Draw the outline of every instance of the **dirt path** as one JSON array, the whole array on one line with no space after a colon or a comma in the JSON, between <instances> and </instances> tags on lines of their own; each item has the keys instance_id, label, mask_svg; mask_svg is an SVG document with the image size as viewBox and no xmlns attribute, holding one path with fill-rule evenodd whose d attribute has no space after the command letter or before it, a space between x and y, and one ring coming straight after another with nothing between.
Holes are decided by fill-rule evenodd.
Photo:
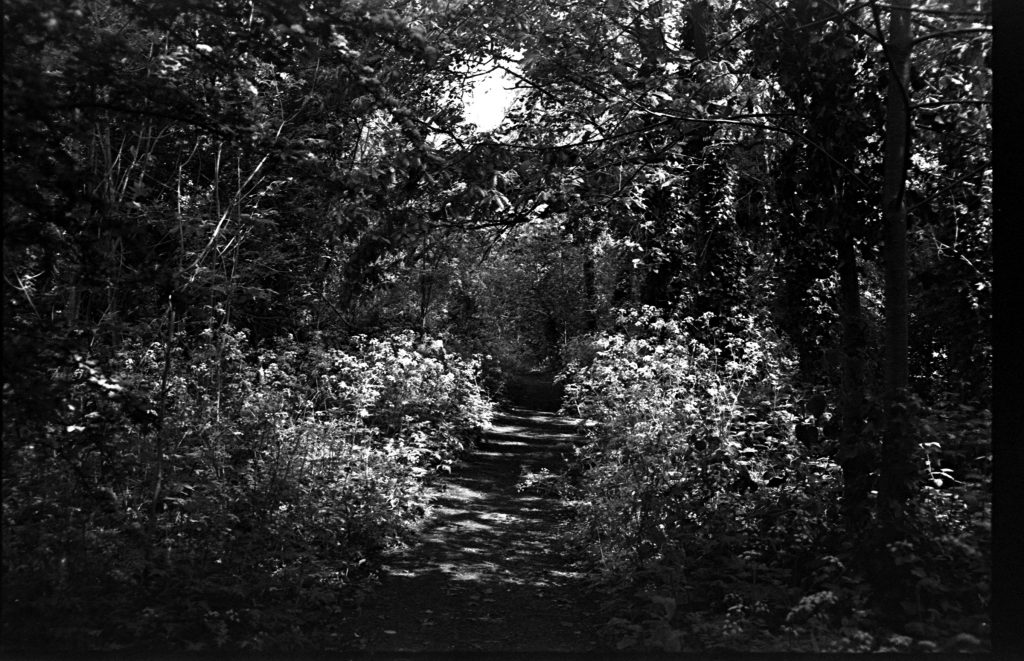
<instances>
[{"instance_id":1,"label":"dirt path","mask_svg":"<svg viewBox=\"0 0 1024 661\"><path fill-rule=\"evenodd\" d=\"M367 652L528 651L580 652L595 648L591 613L582 575L559 543L559 527L566 524L567 512L542 484L519 490L523 474L543 474L544 468L555 473L562 465L562 453L570 453L574 437L571 423L550 413L515 408L497 416L480 444L435 493L418 545L390 554L381 585L367 601L358 624Z\"/></svg>"}]
</instances>

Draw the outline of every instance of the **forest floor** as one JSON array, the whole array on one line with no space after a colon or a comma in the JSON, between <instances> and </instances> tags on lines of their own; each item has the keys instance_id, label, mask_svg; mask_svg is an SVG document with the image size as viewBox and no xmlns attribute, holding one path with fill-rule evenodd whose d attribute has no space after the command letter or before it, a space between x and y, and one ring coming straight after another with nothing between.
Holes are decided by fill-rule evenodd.
<instances>
[{"instance_id":1,"label":"forest floor","mask_svg":"<svg viewBox=\"0 0 1024 661\"><path fill-rule=\"evenodd\" d=\"M588 594L584 572L560 541L570 513L550 489L545 478L561 470L576 438L572 421L549 412L509 407L497 416L475 449L454 468L451 476L433 488L430 508L412 546L394 551L386 558L380 586L368 597L356 627L365 651L374 656L408 652L484 651L489 652L584 652L595 648L593 600Z\"/></svg>"}]
</instances>

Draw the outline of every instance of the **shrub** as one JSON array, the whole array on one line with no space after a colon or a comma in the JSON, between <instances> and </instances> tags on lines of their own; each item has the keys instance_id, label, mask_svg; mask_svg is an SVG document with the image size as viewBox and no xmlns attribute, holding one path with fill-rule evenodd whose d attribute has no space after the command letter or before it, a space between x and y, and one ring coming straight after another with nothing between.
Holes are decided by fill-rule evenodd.
<instances>
[{"instance_id":1,"label":"shrub","mask_svg":"<svg viewBox=\"0 0 1024 661\"><path fill-rule=\"evenodd\" d=\"M983 649L987 628L989 515L984 494L966 484L951 490L933 464L934 479L911 504L907 538L884 549L899 571L888 578L897 597L894 610L879 607L889 596L873 593L862 541L846 533L839 508L842 475L831 445L797 433L811 408L820 422L821 393L799 393L792 384L793 363L785 342L753 318L736 315L728 329L711 317L666 319L649 310L623 311L614 330L578 342L571 352L577 357L565 372L567 407L582 416L589 439L578 451L571 472L576 511L575 541L590 555L618 613L634 613L635 622L613 616L605 630L618 647L647 646L670 650L724 648L747 650L837 651ZM932 412L932 429L946 430L951 416ZM973 426L979 419L975 411L965 411Z\"/></svg>"},{"instance_id":2,"label":"shrub","mask_svg":"<svg viewBox=\"0 0 1024 661\"><path fill-rule=\"evenodd\" d=\"M409 522L421 513L423 482L470 444L490 415L490 405L477 385L478 360L446 354L439 341L403 334L381 339L356 338L346 349L329 349L284 338L263 349L250 346L245 333L224 324L191 337L179 332L171 348L159 342L127 342L112 356L72 357L67 368L53 375L56 389L63 389L65 411L44 424L5 418L4 425L19 441L4 448L4 644L36 647L49 640L54 647L128 646L280 648L338 646L337 639L309 640L296 625L319 621L323 636L337 634L346 599L355 599L379 552L403 534Z\"/></svg>"},{"instance_id":3,"label":"shrub","mask_svg":"<svg viewBox=\"0 0 1024 661\"><path fill-rule=\"evenodd\" d=\"M680 542L716 516L733 517L733 505L772 469L768 458L785 451L784 442L794 417L784 401L783 384L791 366L776 338L766 333L757 336L752 318L746 320L748 335L715 336L708 317L677 321L658 318L649 309L622 314L619 332L594 339L590 364L570 366L566 400L581 416L597 423L579 460L585 466L581 488L588 494L582 515L587 537L599 544L603 566L613 568L681 552ZM698 331L717 342L697 340Z\"/></svg>"}]
</instances>

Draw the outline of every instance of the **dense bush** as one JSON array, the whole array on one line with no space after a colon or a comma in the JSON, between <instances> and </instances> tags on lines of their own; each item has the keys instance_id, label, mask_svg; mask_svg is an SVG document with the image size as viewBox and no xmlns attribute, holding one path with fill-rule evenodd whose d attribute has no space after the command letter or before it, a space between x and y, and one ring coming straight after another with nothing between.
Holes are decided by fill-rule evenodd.
<instances>
[{"instance_id":1,"label":"dense bush","mask_svg":"<svg viewBox=\"0 0 1024 661\"><path fill-rule=\"evenodd\" d=\"M129 646L292 648L338 646L338 627L377 555L423 510L419 497L424 480L471 443L491 411L476 382L479 362L446 354L440 341L401 334L382 339L355 338L347 348L333 350L284 338L272 346L252 348L244 333L224 324L192 337L176 334L172 344L127 342L111 356L73 356L67 368L52 376L56 388L67 394L60 417L41 421L4 416L5 436L19 441L6 447L3 489L4 545L3 561L4 637L7 646L91 647L90 640ZM22 394L5 389L5 402ZM302 632L317 631L317 640Z\"/></svg>"},{"instance_id":2,"label":"dense bush","mask_svg":"<svg viewBox=\"0 0 1024 661\"><path fill-rule=\"evenodd\" d=\"M784 341L753 318L735 317L728 330L709 315L698 319L666 320L645 309L622 314L615 329L576 346L577 362L567 370L567 406L584 418L589 440L577 453L573 488L577 512L576 540L592 558L614 598L614 611L642 613L639 620L613 617L606 628L620 647L643 645L668 649L707 649L846 651L979 648L986 636L987 568L988 512L985 495L964 485L956 492L929 483L915 502L906 537L884 548L898 569L884 576L894 589L880 594L866 548L872 543L847 532L839 506L843 472L834 460L835 443L817 440L830 427L825 394L793 387L793 363ZM880 599L896 598L894 608L882 608Z\"/></svg>"},{"instance_id":3,"label":"dense bush","mask_svg":"<svg viewBox=\"0 0 1024 661\"><path fill-rule=\"evenodd\" d=\"M567 388L568 399L582 417L598 421L597 432L587 452L586 487L605 496L589 503L586 519L595 527L594 538L604 540L601 553L609 566L672 552L684 528L689 528L688 519L673 516L680 499L699 506L702 513L688 512L692 522L718 511L728 512L725 502L702 499L693 489L720 491L740 474L757 473L764 467L752 463L757 447L772 448L793 416L777 406L787 363L765 336L761 342L737 337L727 338L724 348L698 343L686 326L706 326L709 318L668 321L654 317L650 310L620 318L624 331L596 339L596 354L590 364L580 368ZM762 421L753 413L760 407L772 415ZM719 360L724 350L734 355L728 360Z\"/></svg>"}]
</instances>

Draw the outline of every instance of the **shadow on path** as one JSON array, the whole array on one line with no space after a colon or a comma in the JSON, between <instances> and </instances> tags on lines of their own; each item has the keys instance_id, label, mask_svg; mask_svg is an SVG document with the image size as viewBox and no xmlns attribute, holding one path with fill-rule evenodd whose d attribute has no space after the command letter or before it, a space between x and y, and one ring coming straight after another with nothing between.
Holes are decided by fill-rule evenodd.
<instances>
[{"instance_id":1,"label":"shadow on path","mask_svg":"<svg viewBox=\"0 0 1024 661\"><path fill-rule=\"evenodd\" d=\"M476 449L433 494L431 507L415 546L392 553L386 561L382 584L366 602L359 621L359 631L369 655L391 652L523 651L582 652L595 648L589 601L581 572L558 541L569 514L556 497L537 488L517 489L522 474L560 471L575 439L572 422L548 412L513 408L497 415Z\"/></svg>"}]
</instances>

